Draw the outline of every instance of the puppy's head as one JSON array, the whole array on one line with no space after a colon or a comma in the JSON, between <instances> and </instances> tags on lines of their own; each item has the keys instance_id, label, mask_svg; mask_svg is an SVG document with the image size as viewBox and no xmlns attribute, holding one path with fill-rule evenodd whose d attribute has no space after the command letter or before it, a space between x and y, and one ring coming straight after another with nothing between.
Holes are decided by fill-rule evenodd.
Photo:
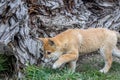
<instances>
[{"instance_id":1,"label":"puppy's head","mask_svg":"<svg viewBox=\"0 0 120 80\"><path fill-rule=\"evenodd\" d=\"M60 57L61 54L62 56L62 51L61 53L60 48L57 41L56 41L51 38L40 38L40 39L43 43L43 52L44 50L43 55L42 61L46 63L52 61L54 61Z\"/></svg>"}]
</instances>

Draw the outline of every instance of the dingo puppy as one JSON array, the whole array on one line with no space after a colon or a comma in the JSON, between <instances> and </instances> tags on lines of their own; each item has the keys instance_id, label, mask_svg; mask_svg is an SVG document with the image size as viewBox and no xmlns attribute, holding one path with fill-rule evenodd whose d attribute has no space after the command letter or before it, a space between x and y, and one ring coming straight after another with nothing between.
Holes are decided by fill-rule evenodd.
<instances>
[{"instance_id":1,"label":"dingo puppy","mask_svg":"<svg viewBox=\"0 0 120 80\"><path fill-rule=\"evenodd\" d=\"M68 63L70 64L70 68L74 73L76 66L76 61L78 60L79 54L83 54L88 53L95 51L100 50L100 53L103 57L105 62L105 66L99 71L104 73L108 72L111 66L112 62L112 54L116 56L120 57L120 52L116 46L117 42L120 37L119 33L111 30L109 30L105 28L92 28L88 29L69 29L59 34L54 37L50 38L40 38L41 41L42 39L44 52L42 60L47 63L55 60L55 62L52 67L54 69L58 68L63 64Z\"/></svg>"}]
</instances>

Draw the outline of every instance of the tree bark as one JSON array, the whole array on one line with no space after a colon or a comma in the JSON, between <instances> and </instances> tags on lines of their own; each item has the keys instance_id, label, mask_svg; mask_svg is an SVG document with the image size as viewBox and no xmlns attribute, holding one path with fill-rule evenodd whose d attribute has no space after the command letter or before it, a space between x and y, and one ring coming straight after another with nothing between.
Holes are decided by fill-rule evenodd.
<instances>
[{"instance_id":1,"label":"tree bark","mask_svg":"<svg viewBox=\"0 0 120 80\"><path fill-rule=\"evenodd\" d=\"M69 28L84 28L95 27L93 28L99 27L103 27L118 31L120 32L120 1L118 0L0 0L0 45L1 45L0 49L4 55L7 52L8 55L14 55L16 59L15 68L15 73L16 71L18 77L21 77L21 69L23 69L26 65L30 64L34 64L39 65L42 51L41 49L42 45L42 43L36 39L34 38L45 37L52 37L61 32Z\"/></svg>"}]
</instances>

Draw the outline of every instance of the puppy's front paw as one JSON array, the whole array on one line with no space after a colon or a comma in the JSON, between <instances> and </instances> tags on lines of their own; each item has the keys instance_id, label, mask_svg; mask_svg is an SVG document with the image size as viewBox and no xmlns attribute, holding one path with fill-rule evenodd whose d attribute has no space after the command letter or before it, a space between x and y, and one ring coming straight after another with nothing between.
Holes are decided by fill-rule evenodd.
<instances>
[{"instance_id":1,"label":"puppy's front paw","mask_svg":"<svg viewBox=\"0 0 120 80\"><path fill-rule=\"evenodd\" d=\"M62 65L60 64L55 62L52 67L54 69L56 69L60 67Z\"/></svg>"},{"instance_id":2,"label":"puppy's front paw","mask_svg":"<svg viewBox=\"0 0 120 80\"><path fill-rule=\"evenodd\" d=\"M100 72L103 73L107 73L107 70L103 69L101 69Z\"/></svg>"}]
</instances>

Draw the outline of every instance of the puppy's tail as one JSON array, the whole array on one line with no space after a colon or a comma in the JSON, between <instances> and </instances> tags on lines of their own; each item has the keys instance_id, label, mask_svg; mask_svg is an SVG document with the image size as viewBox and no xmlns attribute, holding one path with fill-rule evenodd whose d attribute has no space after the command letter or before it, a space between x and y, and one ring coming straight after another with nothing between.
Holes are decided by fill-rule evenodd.
<instances>
[{"instance_id":1,"label":"puppy's tail","mask_svg":"<svg viewBox=\"0 0 120 80\"><path fill-rule=\"evenodd\" d=\"M114 54L112 55L120 58L120 51L117 47L117 45L113 50L112 54ZM119 32L116 32L117 38L118 39L117 41L119 44L120 40L120 36Z\"/></svg>"}]
</instances>

